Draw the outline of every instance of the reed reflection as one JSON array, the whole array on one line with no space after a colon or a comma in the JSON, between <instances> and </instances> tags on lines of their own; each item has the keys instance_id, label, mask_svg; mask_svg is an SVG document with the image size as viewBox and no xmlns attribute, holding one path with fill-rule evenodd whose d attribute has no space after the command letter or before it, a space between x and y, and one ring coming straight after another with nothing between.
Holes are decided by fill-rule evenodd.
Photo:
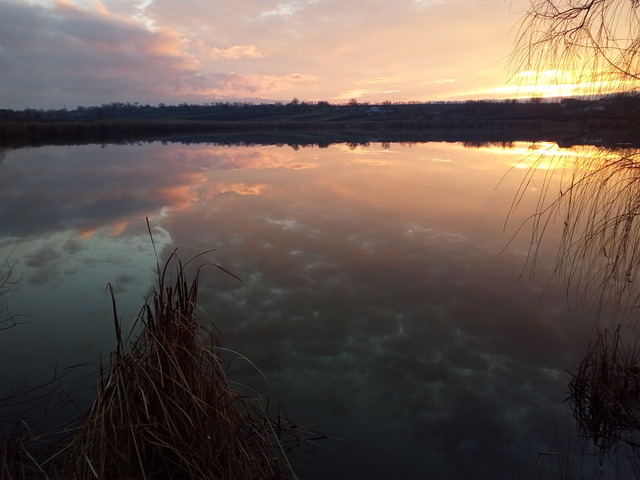
<instances>
[{"instance_id":1,"label":"reed reflection","mask_svg":"<svg viewBox=\"0 0 640 480\"><path fill-rule=\"evenodd\" d=\"M598 329L583 358L576 366L569 385L571 406L582 435L592 441L598 451L600 464L616 458L617 446L627 447L624 462L632 466L638 461L638 436L640 432L640 412L637 406L640 399L640 358L638 320L640 257L640 230L637 217L640 213L640 172L638 168L640 150L633 148L604 149L585 147L568 152L559 149L553 156L541 155L534 158L519 190L519 196L536 183L539 189L538 202L529 221L532 241L529 258L534 269L537 261L537 250L546 238L548 226L555 221L562 222L563 228L559 239L554 273L566 282L567 290L592 306L592 315L585 320L597 325ZM550 187L552 180L559 175L561 179L554 188ZM541 179L539 169L545 170ZM514 210L520 200L516 197Z\"/></svg>"}]
</instances>

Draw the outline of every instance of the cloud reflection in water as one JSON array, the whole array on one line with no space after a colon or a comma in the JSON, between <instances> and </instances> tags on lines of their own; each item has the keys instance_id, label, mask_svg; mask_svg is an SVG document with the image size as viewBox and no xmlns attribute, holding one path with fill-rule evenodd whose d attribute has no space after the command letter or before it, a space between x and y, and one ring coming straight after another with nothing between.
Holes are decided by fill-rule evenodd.
<instances>
[{"instance_id":1,"label":"cloud reflection in water","mask_svg":"<svg viewBox=\"0 0 640 480\"><path fill-rule=\"evenodd\" d=\"M155 144L136 146L45 148L9 152L0 167L0 219L5 253L15 244L13 259L26 280L20 299L31 306L49 297L59 299L55 309L36 307L30 325L10 332L0 346L28 357L29 348L37 348L54 358L63 348L91 360L111 347L108 299L103 295L106 281L114 281L127 314L133 316L152 280L153 256L146 234L145 215L150 218L165 256L178 245L183 259L215 247L207 257L242 277L243 283L210 269L201 278L201 308L223 333L225 345L246 355L267 375L271 395L282 398L291 418L306 424L328 423L318 429L360 445L330 444L331 452L321 456L330 466L307 461L308 479L340 474L330 468L339 467L350 478L491 478L509 474L515 449L525 450L523 462L528 468L555 439L554 420L570 433L573 427L564 401L569 370L581 355L590 333L578 307L570 314L562 289L552 284L542 295L552 267L553 247L543 248L537 282L517 281L523 267L529 239L522 235L502 254L511 234L502 228L519 181L517 172L500 182L515 158L453 144L431 144L350 149L340 146L304 149ZM257 374L246 373L239 381L267 388ZM57 333L58 316L64 316L65 337ZM521 209L524 218L532 198L525 197Z\"/></svg>"}]
</instances>

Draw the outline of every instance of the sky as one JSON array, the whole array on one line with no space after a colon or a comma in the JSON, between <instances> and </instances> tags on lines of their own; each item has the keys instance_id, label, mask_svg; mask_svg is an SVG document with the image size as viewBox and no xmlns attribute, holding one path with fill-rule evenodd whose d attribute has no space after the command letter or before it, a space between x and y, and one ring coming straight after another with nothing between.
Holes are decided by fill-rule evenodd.
<instances>
[{"instance_id":1,"label":"sky","mask_svg":"<svg viewBox=\"0 0 640 480\"><path fill-rule=\"evenodd\" d=\"M520 19L528 6L529 0L453 0L257 0L69 0L0 0L0 108L72 108L114 102L139 102L143 104L201 103L223 101L272 102L289 100L342 102L425 101L515 97L524 94L508 63Z\"/></svg>"}]
</instances>

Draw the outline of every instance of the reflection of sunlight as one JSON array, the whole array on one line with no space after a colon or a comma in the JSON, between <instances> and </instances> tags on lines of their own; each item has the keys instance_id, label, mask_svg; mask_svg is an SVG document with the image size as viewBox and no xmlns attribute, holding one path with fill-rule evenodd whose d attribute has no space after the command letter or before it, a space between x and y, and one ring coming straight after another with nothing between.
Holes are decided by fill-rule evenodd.
<instances>
[{"instance_id":1,"label":"reflection of sunlight","mask_svg":"<svg viewBox=\"0 0 640 480\"><path fill-rule=\"evenodd\" d=\"M388 148L376 148L370 145L366 148L355 148L351 145L345 144L340 144L336 147L343 153L349 154L347 155L348 161L343 165L346 166L356 165L373 166L386 166L390 164L387 160L379 158L370 158L373 157L395 155L399 153L399 151Z\"/></svg>"},{"instance_id":2,"label":"reflection of sunlight","mask_svg":"<svg viewBox=\"0 0 640 480\"><path fill-rule=\"evenodd\" d=\"M353 148L353 146L349 144L339 144L334 147L338 150L343 153L347 153L351 155L364 155L368 156L375 155L386 155L391 154L395 155L399 153L399 150L388 148L375 148L372 144L366 148Z\"/></svg>"},{"instance_id":3,"label":"reflection of sunlight","mask_svg":"<svg viewBox=\"0 0 640 480\"><path fill-rule=\"evenodd\" d=\"M384 160L374 159L356 159L355 161L351 161L345 164L346 167L353 165L374 166L384 166L389 165L389 162Z\"/></svg>"},{"instance_id":4,"label":"reflection of sunlight","mask_svg":"<svg viewBox=\"0 0 640 480\"><path fill-rule=\"evenodd\" d=\"M493 154L500 155L519 156L535 154L541 154L554 156L567 154L571 149L562 149L554 142L530 142L520 141L518 142L513 142L507 147L500 145L494 145L482 146L477 149L479 150Z\"/></svg>"},{"instance_id":5,"label":"reflection of sunlight","mask_svg":"<svg viewBox=\"0 0 640 480\"><path fill-rule=\"evenodd\" d=\"M465 236L458 233L442 231L429 227L425 227L415 224L410 224L407 228L405 234L410 237L417 237L429 241L440 240L446 243L454 243L463 242L467 240Z\"/></svg>"},{"instance_id":6,"label":"reflection of sunlight","mask_svg":"<svg viewBox=\"0 0 640 480\"><path fill-rule=\"evenodd\" d=\"M567 148L560 147L554 142L515 142L507 148L500 146L483 146L478 149L487 152L493 155L506 155L514 159L509 162L509 166L518 169L529 169L533 168L541 170L550 170L570 168L576 167L579 161L587 157L595 156L599 150L594 147L589 149ZM602 156L601 152L597 154Z\"/></svg>"},{"instance_id":7,"label":"reflection of sunlight","mask_svg":"<svg viewBox=\"0 0 640 480\"><path fill-rule=\"evenodd\" d=\"M317 164L310 155L302 155L279 147L257 148L247 148L240 151L218 146L213 147L209 146L199 149L193 147L182 150L180 154L194 162L199 161L205 162L210 165L208 168L220 169L255 170L278 169L301 170L318 168Z\"/></svg>"}]
</instances>

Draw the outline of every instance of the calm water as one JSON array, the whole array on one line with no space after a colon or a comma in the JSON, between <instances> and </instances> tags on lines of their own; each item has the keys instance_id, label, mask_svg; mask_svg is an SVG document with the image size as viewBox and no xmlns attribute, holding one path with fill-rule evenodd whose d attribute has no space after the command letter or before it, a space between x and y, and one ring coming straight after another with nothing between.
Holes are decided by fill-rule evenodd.
<instances>
[{"instance_id":1,"label":"calm water","mask_svg":"<svg viewBox=\"0 0 640 480\"><path fill-rule=\"evenodd\" d=\"M523 220L533 212L541 184L529 184L520 207L504 227L509 209L527 169L511 168L530 153L525 147L469 149L459 144L380 145L297 149L275 146L155 145L50 147L5 152L0 164L0 258L9 257L21 286L5 297L11 309L26 323L0 333L0 388L5 393L27 381L30 385L50 378L56 368L105 358L114 345L109 297L105 293L106 282L114 284L123 323L131 323L154 280L155 261L144 218L148 217L163 257L177 246L183 260L205 250L216 249L202 259L217 262L243 279L242 283L215 269L205 269L201 284L202 320L214 322L224 335L224 345L249 357L262 371L270 383L240 367L236 379L283 403L290 419L351 443L323 441L327 450L303 459L302 478L408 479L413 478L542 478L561 464L590 472L590 458L570 454L576 427L566 403L568 374L583 354L595 328L586 311L567 299L561 284L551 282L557 226L548 227L549 242L541 249L534 281L522 275L531 238L526 228L509 243Z\"/></svg>"}]
</instances>

